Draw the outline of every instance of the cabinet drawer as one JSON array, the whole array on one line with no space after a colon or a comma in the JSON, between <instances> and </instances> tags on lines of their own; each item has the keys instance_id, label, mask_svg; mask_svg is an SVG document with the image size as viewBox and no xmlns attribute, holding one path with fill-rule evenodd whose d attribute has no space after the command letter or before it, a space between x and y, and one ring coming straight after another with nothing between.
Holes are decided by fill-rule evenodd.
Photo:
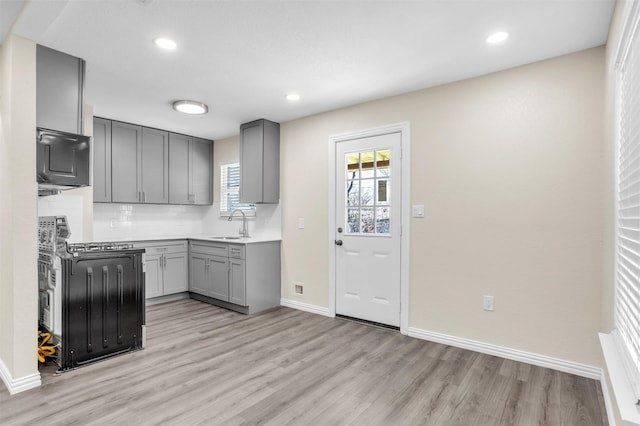
<instances>
[{"instance_id":1,"label":"cabinet drawer","mask_svg":"<svg viewBox=\"0 0 640 426\"><path fill-rule=\"evenodd\" d=\"M162 254L179 253L186 253L188 250L188 245L186 240L171 240L169 241L161 241L147 242L143 241L139 242L134 242L134 248L144 248L148 255Z\"/></svg>"},{"instance_id":2,"label":"cabinet drawer","mask_svg":"<svg viewBox=\"0 0 640 426\"><path fill-rule=\"evenodd\" d=\"M245 245L229 244L229 258L244 259L245 257Z\"/></svg>"},{"instance_id":3,"label":"cabinet drawer","mask_svg":"<svg viewBox=\"0 0 640 426\"><path fill-rule=\"evenodd\" d=\"M190 252L196 252L216 256L228 257L229 252L227 243L209 242L200 242L190 241Z\"/></svg>"}]
</instances>

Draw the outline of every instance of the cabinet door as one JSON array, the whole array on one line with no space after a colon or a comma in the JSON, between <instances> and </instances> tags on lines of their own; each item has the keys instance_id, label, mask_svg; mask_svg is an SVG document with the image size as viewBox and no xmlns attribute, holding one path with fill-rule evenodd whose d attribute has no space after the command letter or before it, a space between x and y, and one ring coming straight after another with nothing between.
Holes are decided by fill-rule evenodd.
<instances>
[{"instance_id":1,"label":"cabinet door","mask_svg":"<svg viewBox=\"0 0 640 426\"><path fill-rule=\"evenodd\" d=\"M240 202L247 203L261 202L263 197L262 190L263 160L263 146L262 142L263 134L263 128L262 121L256 121L241 126L240 133L240 169L241 173L240 188Z\"/></svg>"},{"instance_id":2,"label":"cabinet door","mask_svg":"<svg viewBox=\"0 0 640 426\"><path fill-rule=\"evenodd\" d=\"M36 126L76 134L83 134L82 117L84 74L84 61L78 58L69 55L37 44L36 49Z\"/></svg>"},{"instance_id":3,"label":"cabinet door","mask_svg":"<svg viewBox=\"0 0 640 426\"><path fill-rule=\"evenodd\" d=\"M163 270L164 295L172 294L181 292L188 291L188 287L187 257L187 253L170 253L164 255Z\"/></svg>"},{"instance_id":4,"label":"cabinet door","mask_svg":"<svg viewBox=\"0 0 640 426\"><path fill-rule=\"evenodd\" d=\"M147 203L168 203L169 200L168 195L169 190L168 185L168 151L169 147L168 140L168 132L143 127L142 132L141 155L140 168L139 173L141 185L142 197L142 202Z\"/></svg>"},{"instance_id":5,"label":"cabinet door","mask_svg":"<svg viewBox=\"0 0 640 426\"><path fill-rule=\"evenodd\" d=\"M208 275L208 256L198 253L191 253L189 259L189 274L190 280L189 287L189 291L210 297L210 281Z\"/></svg>"},{"instance_id":6,"label":"cabinet door","mask_svg":"<svg viewBox=\"0 0 640 426\"><path fill-rule=\"evenodd\" d=\"M169 136L169 204L190 204L189 193L189 145L190 139L188 136L171 133Z\"/></svg>"},{"instance_id":7,"label":"cabinet door","mask_svg":"<svg viewBox=\"0 0 640 426\"><path fill-rule=\"evenodd\" d=\"M209 257L208 272L211 285L211 293L208 295L214 298L225 301L229 301L229 262L228 258L215 256Z\"/></svg>"},{"instance_id":8,"label":"cabinet door","mask_svg":"<svg viewBox=\"0 0 640 426\"><path fill-rule=\"evenodd\" d=\"M229 287L230 291L229 302L247 307L246 298L245 275L245 261L241 259L233 259L232 257L229 261Z\"/></svg>"},{"instance_id":9,"label":"cabinet door","mask_svg":"<svg viewBox=\"0 0 640 426\"><path fill-rule=\"evenodd\" d=\"M202 205L211 205L213 202L212 180L213 148L213 143L209 140L195 138L191 140L190 159L190 201L195 204Z\"/></svg>"},{"instance_id":10,"label":"cabinet door","mask_svg":"<svg viewBox=\"0 0 640 426\"><path fill-rule=\"evenodd\" d=\"M94 118L93 123L93 202L111 202L111 121L99 118Z\"/></svg>"},{"instance_id":11,"label":"cabinet door","mask_svg":"<svg viewBox=\"0 0 640 426\"><path fill-rule=\"evenodd\" d=\"M162 255L153 255L145 254L145 295L147 299L149 298L158 297L163 295L162 270Z\"/></svg>"},{"instance_id":12,"label":"cabinet door","mask_svg":"<svg viewBox=\"0 0 640 426\"><path fill-rule=\"evenodd\" d=\"M139 126L112 121L112 201L116 203L136 203L141 201L139 195L141 186L139 180L138 167L140 151L139 147L141 142L142 132L142 128Z\"/></svg>"}]
</instances>

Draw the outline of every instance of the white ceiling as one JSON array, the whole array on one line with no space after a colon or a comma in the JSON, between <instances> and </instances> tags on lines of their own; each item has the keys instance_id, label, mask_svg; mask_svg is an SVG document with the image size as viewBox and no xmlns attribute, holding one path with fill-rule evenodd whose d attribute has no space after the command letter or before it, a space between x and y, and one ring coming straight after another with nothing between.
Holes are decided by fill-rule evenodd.
<instances>
[{"instance_id":1,"label":"white ceiling","mask_svg":"<svg viewBox=\"0 0 640 426\"><path fill-rule=\"evenodd\" d=\"M0 0L0 38L7 32L6 16L18 14L16 4L24 4L12 31L38 43L87 60L85 99L96 115L213 139L236 135L241 123L261 118L282 122L342 107L480 75L602 45L606 40L615 0L536 0L312 1L132 0ZM171 110L172 100L193 99L207 103L211 110L204 116L188 116ZM485 43L486 36L498 29L509 31L511 37L502 45L490 46ZM151 42L158 36L172 37L179 45L176 51L162 51ZM295 104L284 98L288 92L298 92L302 99Z\"/></svg>"}]
</instances>

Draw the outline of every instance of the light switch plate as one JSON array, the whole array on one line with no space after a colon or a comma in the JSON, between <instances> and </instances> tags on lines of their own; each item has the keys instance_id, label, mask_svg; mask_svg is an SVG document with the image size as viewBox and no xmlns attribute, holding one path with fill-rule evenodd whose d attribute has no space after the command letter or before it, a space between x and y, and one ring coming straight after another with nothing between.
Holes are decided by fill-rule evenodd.
<instances>
[{"instance_id":1,"label":"light switch plate","mask_svg":"<svg viewBox=\"0 0 640 426\"><path fill-rule=\"evenodd\" d=\"M413 205L412 210L412 216L415 218L424 218L425 216L425 206L423 205Z\"/></svg>"},{"instance_id":2,"label":"light switch plate","mask_svg":"<svg viewBox=\"0 0 640 426\"><path fill-rule=\"evenodd\" d=\"M298 229L304 229L305 225L305 221L304 218L298 218Z\"/></svg>"}]
</instances>

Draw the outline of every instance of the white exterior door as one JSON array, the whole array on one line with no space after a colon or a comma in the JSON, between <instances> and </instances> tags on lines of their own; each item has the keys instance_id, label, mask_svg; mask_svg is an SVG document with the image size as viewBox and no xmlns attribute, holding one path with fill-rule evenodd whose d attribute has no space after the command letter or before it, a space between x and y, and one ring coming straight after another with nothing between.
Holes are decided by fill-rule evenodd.
<instances>
[{"instance_id":1,"label":"white exterior door","mask_svg":"<svg viewBox=\"0 0 640 426\"><path fill-rule=\"evenodd\" d=\"M400 326L401 260L401 175L401 132L385 134L338 142L336 146L336 195L335 228L336 314L357 318L394 326Z\"/></svg>"}]
</instances>

